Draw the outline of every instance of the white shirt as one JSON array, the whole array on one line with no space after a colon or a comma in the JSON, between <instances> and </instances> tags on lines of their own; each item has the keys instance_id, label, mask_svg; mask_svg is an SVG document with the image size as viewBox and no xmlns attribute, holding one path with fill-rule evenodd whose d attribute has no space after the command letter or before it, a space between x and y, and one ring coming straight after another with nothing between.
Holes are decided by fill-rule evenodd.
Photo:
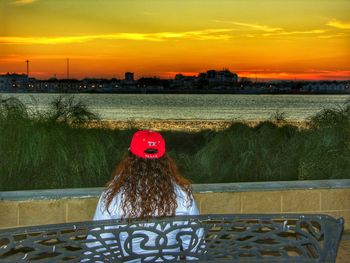
<instances>
[{"instance_id":1,"label":"white shirt","mask_svg":"<svg viewBox=\"0 0 350 263\"><path fill-rule=\"evenodd\" d=\"M98 203L96 209L93 220L96 220L119 219L123 217L123 212L121 206L121 193L119 193L113 198L107 212L103 198L104 194L101 195ZM177 207L174 215L198 215L199 213L197 206L194 199L191 204L190 199L187 194L182 188L175 184L175 191L176 195Z\"/></svg>"},{"instance_id":2,"label":"white shirt","mask_svg":"<svg viewBox=\"0 0 350 263\"><path fill-rule=\"evenodd\" d=\"M107 212L107 210L105 206L104 193L102 193L97 205L93 220L98 220L119 219L123 217L123 211L121 205L121 193L119 193L113 198ZM177 205L175 215L198 215L199 213L195 200L192 197L192 203L186 192L182 188L175 184L175 189ZM134 238L131 244L125 244L126 239L130 241L127 233L121 233L119 237L123 254L128 256L128 251L125 247L129 247L133 253L140 254L146 254L150 252L150 250L145 250L140 247L140 243L143 238ZM157 235L152 232L143 231L134 231L134 234L138 234L145 235L149 238L145 246L153 247L154 246ZM177 242L175 238L178 231L171 231L166 233L168 240L168 244L174 244ZM182 236L182 245L185 249L190 246L191 238L190 236ZM107 249L101 248L100 242L96 242L87 244L88 247L92 248L96 246L100 247L95 251L102 252ZM111 240L116 237L110 233L101 234L101 238ZM159 225L157 225L157 230L166 232L170 228L170 224L161 229ZM196 235L200 238L203 234L203 229L198 229ZM105 241L110 245L116 244L116 241ZM185 223L180 221L173 224L182 225ZM169 252L178 252L180 249L173 249ZM87 239L95 239L94 237L89 235ZM140 260L133 260L127 262L140 262ZM154 223L147 223L148 226L154 226ZM149 260L155 259L154 257L150 257ZM166 259L175 259L169 257ZM154 250L155 254L158 251ZM187 259L192 259L188 257Z\"/></svg>"}]
</instances>

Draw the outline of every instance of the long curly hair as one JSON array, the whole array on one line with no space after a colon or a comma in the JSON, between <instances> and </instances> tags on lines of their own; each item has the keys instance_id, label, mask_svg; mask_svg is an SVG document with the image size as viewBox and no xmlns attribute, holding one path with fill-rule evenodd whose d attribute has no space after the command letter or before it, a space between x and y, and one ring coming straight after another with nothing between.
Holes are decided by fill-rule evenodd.
<instances>
[{"instance_id":1,"label":"long curly hair","mask_svg":"<svg viewBox=\"0 0 350 263\"><path fill-rule=\"evenodd\" d=\"M173 216L177 207L175 188L175 184L182 188L188 195L190 203L193 201L192 192L190 181L181 176L174 162L168 154L164 154L160 159L147 159L138 157L129 152L116 167L112 175L112 179L107 183L104 198L107 211L114 197L121 192L121 206L123 213L123 218L148 218L156 216Z\"/></svg>"}]
</instances>

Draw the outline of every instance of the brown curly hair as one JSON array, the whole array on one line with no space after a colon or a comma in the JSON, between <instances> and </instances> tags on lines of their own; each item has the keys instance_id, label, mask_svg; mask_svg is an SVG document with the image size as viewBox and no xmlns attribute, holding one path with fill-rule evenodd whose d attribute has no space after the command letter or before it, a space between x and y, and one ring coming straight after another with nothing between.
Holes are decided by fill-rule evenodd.
<instances>
[{"instance_id":1,"label":"brown curly hair","mask_svg":"<svg viewBox=\"0 0 350 263\"><path fill-rule=\"evenodd\" d=\"M181 176L174 162L168 154L164 154L160 159L147 159L138 157L129 152L117 166L112 175L112 179L107 183L104 198L107 211L114 197L120 192L122 197L121 204L124 218L148 218L156 216L173 216L177 207L175 188L175 184L181 187L187 194L191 203L193 201L192 192L190 181Z\"/></svg>"}]
</instances>

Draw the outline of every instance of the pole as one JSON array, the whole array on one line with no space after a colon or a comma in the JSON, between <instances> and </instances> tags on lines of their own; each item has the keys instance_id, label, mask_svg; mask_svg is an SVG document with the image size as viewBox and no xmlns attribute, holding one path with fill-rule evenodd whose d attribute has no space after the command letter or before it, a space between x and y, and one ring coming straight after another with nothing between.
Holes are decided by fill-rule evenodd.
<instances>
[{"instance_id":1,"label":"pole","mask_svg":"<svg viewBox=\"0 0 350 263\"><path fill-rule=\"evenodd\" d=\"M28 59L24 62L26 62L26 65L27 77L29 77L29 63L30 61Z\"/></svg>"},{"instance_id":2,"label":"pole","mask_svg":"<svg viewBox=\"0 0 350 263\"><path fill-rule=\"evenodd\" d=\"M67 58L67 79L69 79L69 58Z\"/></svg>"}]
</instances>

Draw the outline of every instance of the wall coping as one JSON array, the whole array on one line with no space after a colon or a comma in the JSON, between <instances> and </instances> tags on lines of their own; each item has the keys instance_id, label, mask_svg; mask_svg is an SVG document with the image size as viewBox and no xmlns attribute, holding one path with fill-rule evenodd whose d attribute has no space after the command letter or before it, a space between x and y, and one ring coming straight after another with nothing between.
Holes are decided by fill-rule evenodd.
<instances>
[{"instance_id":1,"label":"wall coping","mask_svg":"<svg viewBox=\"0 0 350 263\"><path fill-rule=\"evenodd\" d=\"M240 192L263 191L301 190L332 189L350 189L350 179L341 179L337 180L316 180L294 181L280 181L258 182L230 183L204 184L193 184L193 189L195 193L207 193L230 192ZM0 201L9 200L20 200L43 199L81 198L99 197L104 188L102 187L98 187L94 188L80 188L58 189L33 190L15 191L0 191Z\"/></svg>"}]
</instances>

